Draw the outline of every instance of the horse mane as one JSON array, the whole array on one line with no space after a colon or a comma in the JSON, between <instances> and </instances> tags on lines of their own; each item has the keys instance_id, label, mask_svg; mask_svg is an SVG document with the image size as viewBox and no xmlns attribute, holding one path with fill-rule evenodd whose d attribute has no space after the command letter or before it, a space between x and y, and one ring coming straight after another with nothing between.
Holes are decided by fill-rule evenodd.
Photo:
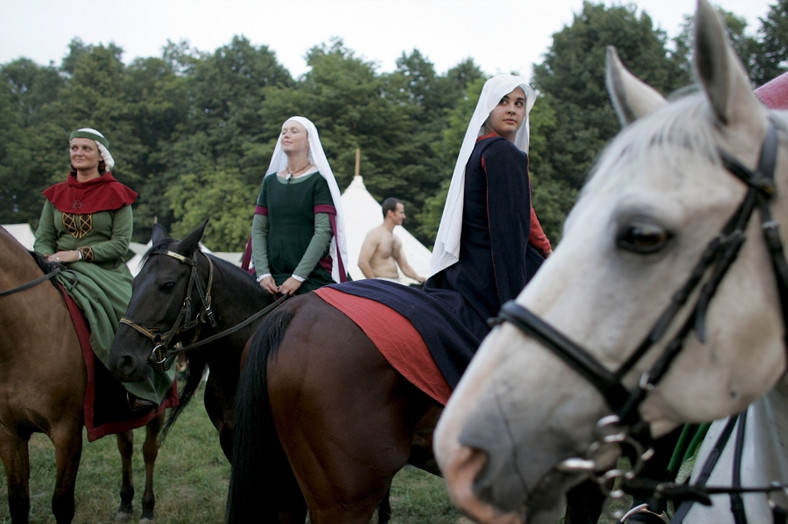
<instances>
[{"instance_id":1,"label":"horse mane","mask_svg":"<svg viewBox=\"0 0 788 524\"><path fill-rule=\"evenodd\" d=\"M578 196L576 207L589 200L586 196L606 191L614 191L628 181L653 174L651 169L626 169L616 168L620 163L635 166L648 166L662 171L660 178L665 184L677 183L688 176L703 176L698 170L687 170L676 157L675 150L680 149L692 152L693 156L704 159L715 165L721 165L718 146L719 134L713 123L712 110L702 93L690 86L675 93L669 104L625 127L603 150ZM576 213L569 213L563 228L568 227Z\"/></svg>"},{"instance_id":2,"label":"horse mane","mask_svg":"<svg viewBox=\"0 0 788 524\"><path fill-rule=\"evenodd\" d=\"M607 174L611 171L620 171L619 176L634 177L648 175L647 170L635 172L612 169L614 165L620 162L632 162L642 165L670 165L675 155L671 153L677 148L684 149L717 165L721 164L717 145L719 134L714 126L711 109L701 93L693 92L674 101L660 110L653 113L624 128L614 140L605 149L598 163L589 175L589 191L596 190L599 184L619 184L621 179ZM686 177L689 173L667 170L677 176ZM601 171L606 176L598 176Z\"/></svg>"}]
</instances>

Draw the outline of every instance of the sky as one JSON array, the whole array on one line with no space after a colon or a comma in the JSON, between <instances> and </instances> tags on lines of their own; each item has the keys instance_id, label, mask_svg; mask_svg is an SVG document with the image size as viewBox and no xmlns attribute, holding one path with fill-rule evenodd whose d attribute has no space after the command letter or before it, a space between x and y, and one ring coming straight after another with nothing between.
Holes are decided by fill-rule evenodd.
<instances>
[{"instance_id":1,"label":"sky","mask_svg":"<svg viewBox=\"0 0 788 524\"><path fill-rule=\"evenodd\" d=\"M308 70L304 55L314 46L330 43L331 38L339 37L356 56L376 65L378 73L393 72L397 58L416 49L433 64L438 74L443 74L467 58L471 58L487 74L514 72L530 77L532 64L541 62L552 41L552 34L571 24L575 13L581 11L583 0L74 0L21 0L9 5L0 19L0 65L21 58L27 58L40 65L59 64L68 53L68 43L77 36L87 45L114 44L124 49L123 60L127 64L137 57L160 57L167 42L187 41L192 49L211 53L237 36L245 36L253 46L266 45L296 79ZM695 0L640 0L632 2L670 36L677 35L684 16L695 12ZM754 35L775 0L712 0L713 4L744 18L748 23L747 33ZM591 0L609 6L629 3L616 0Z\"/></svg>"}]
</instances>

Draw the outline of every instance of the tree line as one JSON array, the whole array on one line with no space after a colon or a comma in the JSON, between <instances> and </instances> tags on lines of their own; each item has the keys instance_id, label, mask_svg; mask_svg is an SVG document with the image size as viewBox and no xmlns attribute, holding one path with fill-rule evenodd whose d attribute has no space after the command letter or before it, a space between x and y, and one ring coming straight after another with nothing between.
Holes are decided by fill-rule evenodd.
<instances>
[{"instance_id":1,"label":"tree line","mask_svg":"<svg viewBox=\"0 0 788 524\"><path fill-rule=\"evenodd\" d=\"M283 121L296 113L314 121L342 191L354 176L356 148L361 151L361 172L369 192L379 201L391 195L405 201L409 217L406 226L424 245L432 246L459 146L484 81L490 76L469 58L440 75L421 51L402 52L393 72L379 72L375 64L360 58L337 37L307 51L307 73L295 79L266 45L255 46L241 35L211 53L195 51L187 41L167 42L160 57L137 58L127 65L122 61L123 49L114 44L89 46L74 38L61 64L39 65L23 57L0 66L0 192L0 223L29 223L36 228L43 201L42 189L63 179L68 169L67 135L78 127L95 127L107 136L116 162L115 176L141 194L134 206L136 241L146 243L155 220L178 238L206 219L210 219L205 244L221 251L241 251L249 234L255 200ZM634 5L614 6L584 2L571 23L555 33L542 62L534 65L530 82L540 95L531 114L530 167L535 205L544 229L555 245L560 240L561 226L596 156L620 128L603 83L605 47L614 44L625 65L641 78L665 94L690 84L691 20L688 16L680 34L670 37ZM756 87L788 70L788 0L777 0L760 19L754 33L737 14L722 11L732 40Z\"/></svg>"}]
</instances>

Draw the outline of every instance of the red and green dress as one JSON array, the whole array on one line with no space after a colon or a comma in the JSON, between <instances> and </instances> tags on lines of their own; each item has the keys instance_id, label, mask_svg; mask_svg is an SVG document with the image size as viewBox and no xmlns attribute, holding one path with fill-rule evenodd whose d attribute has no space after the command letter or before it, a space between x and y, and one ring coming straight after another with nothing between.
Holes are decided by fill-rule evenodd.
<instances>
[{"instance_id":1,"label":"red and green dress","mask_svg":"<svg viewBox=\"0 0 788 524\"><path fill-rule=\"evenodd\" d=\"M133 229L132 205L138 194L118 181L109 172L87 182L78 182L75 174L70 174L67 181L48 187L43 193L46 198L36 235L34 250L46 256L62 250L79 250L82 260L67 264L67 269L55 277L81 309L90 328L90 343L97 357L106 365L108 354L120 319L125 313L132 294L132 276L125 261ZM174 369L168 373L152 373L148 380L122 384L133 395L159 404L171 387L174 376Z\"/></svg>"}]
</instances>

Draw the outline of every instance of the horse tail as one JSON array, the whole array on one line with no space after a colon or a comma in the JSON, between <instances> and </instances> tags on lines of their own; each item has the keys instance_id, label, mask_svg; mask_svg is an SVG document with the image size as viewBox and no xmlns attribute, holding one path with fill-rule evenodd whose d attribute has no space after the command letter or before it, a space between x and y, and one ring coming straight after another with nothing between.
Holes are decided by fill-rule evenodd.
<instances>
[{"instance_id":1,"label":"horse tail","mask_svg":"<svg viewBox=\"0 0 788 524\"><path fill-rule=\"evenodd\" d=\"M186 407L192 399L202 380L207 362L202 358L189 358L188 369L188 374L184 383L180 388L178 395L178 404L175 408L171 409L167 419L158 437L158 447L162 446L168 433Z\"/></svg>"},{"instance_id":2,"label":"horse tail","mask_svg":"<svg viewBox=\"0 0 788 524\"><path fill-rule=\"evenodd\" d=\"M246 360L242 370L236 395L232 461L226 516L226 523L232 524L248 521L250 514L259 522L278 522L280 512L295 495L303 507L303 500L289 464L279 441L274 424L267 387L267 371L269 359L276 354L286 329L293 316L289 309L280 308L267 316L250 341Z\"/></svg>"}]
</instances>

